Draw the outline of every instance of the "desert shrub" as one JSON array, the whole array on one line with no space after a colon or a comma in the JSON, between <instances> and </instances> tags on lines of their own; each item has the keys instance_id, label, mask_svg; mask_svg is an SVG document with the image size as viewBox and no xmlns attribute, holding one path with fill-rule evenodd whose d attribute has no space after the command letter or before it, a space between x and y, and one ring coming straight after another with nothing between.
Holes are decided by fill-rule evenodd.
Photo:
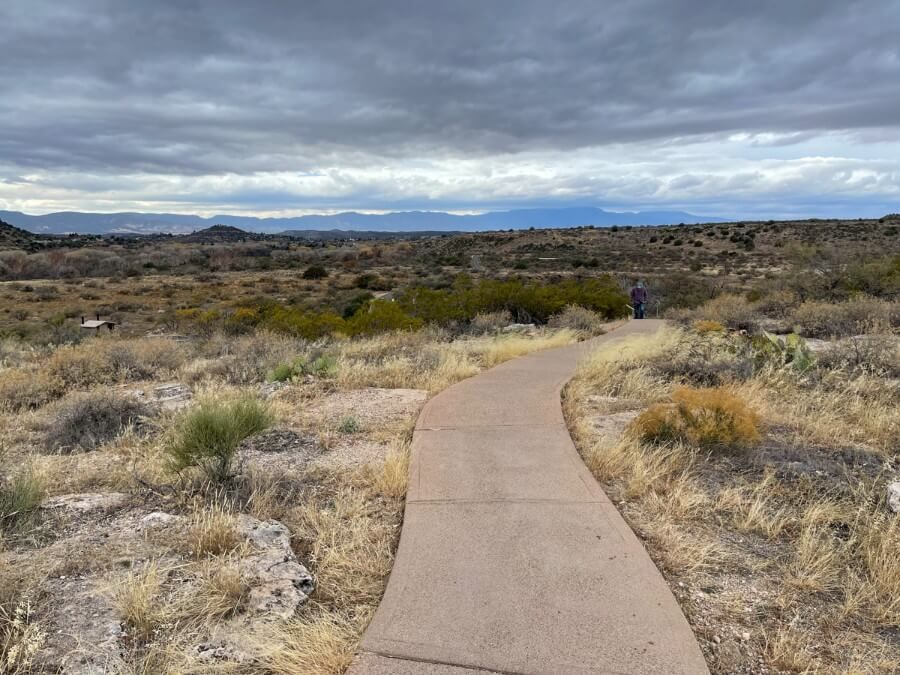
<instances>
[{"instance_id":1,"label":"desert shrub","mask_svg":"<svg viewBox=\"0 0 900 675\"><path fill-rule=\"evenodd\" d=\"M370 293L367 292L355 295L343 309L342 316L345 319L349 319L369 303L375 297Z\"/></svg>"},{"instance_id":2,"label":"desert shrub","mask_svg":"<svg viewBox=\"0 0 900 675\"><path fill-rule=\"evenodd\" d=\"M73 394L57 404L52 412L53 418L45 433L43 443L46 450L56 452L89 451L117 437L128 427L139 423L141 419L151 414L150 408L134 397L113 392L96 390L91 392Z\"/></svg>"},{"instance_id":3,"label":"desert shrub","mask_svg":"<svg viewBox=\"0 0 900 675\"><path fill-rule=\"evenodd\" d=\"M280 364L290 362L305 345L292 338L270 331L259 331L252 334L235 338L227 338L220 335L213 338L204 345L203 357L184 366L180 375L188 381L195 382L211 379L219 379L231 384L243 385L256 383L265 380L271 371Z\"/></svg>"},{"instance_id":4,"label":"desert shrub","mask_svg":"<svg viewBox=\"0 0 900 675\"><path fill-rule=\"evenodd\" d=\"M720 322L712 320L701 319L694 322L693 327L696 332L700 334L713 333L723 333L726 329L725 325Z\"/></svg>"},{"instance_id":5,"label":"desert shrub","mask_svg":"<svg viewBox=\"0 0 900 675\"><path fill-rule=\"evenodd\" d=\"M669 348L649 355L645 360L652 373L662 376L666 380L704 387L717 386L745 380L753 375L756 365L750 345L745 338L715 330L691 334L685 334Z\"/></svg>"},{"instance_id":6,"label":"desert shrub","mask_svg":"<svg viewBox=\"0 0 900 675\"><path fill-rule=\"evenodd\" d=\"M861 296L845 302L833 303L814 301L807 301L798 306L791 316L801 334L808 337L818 337L822 338L851 336L865 332L867 324L873 321L881 321L895 328L900 325L900 302L893 302L865 296Z\"/></svg>"},{"instance_id":7,"label":"desert shrub","mask_svg":"<svg viewBox=\"0 0 900 675\"><path fill-rule=\"evenodd\" d=\"M252 331L260 322L262 318L259 313L255 308L245 307L240 307L226 317L223 323L223 327L226 332L234 335L247 333Z\"/></svg>"},{"instance_id":8,"label":"desert shrub","mask_svg":"<svg viewBox=\"0 0 900 675\"><path fill-rule=\"evenodd\" d=\"M353 434L359 432L362 427L358 419L352 415L347 415L342 418L339 423L337 429L340 433L349 434Z\"/></svg>"},{"instance_id":9,"label":"desert shrub","mask_svg":"<svg viewBox=\"0 0 900 675\"><path fill-rule=\"evenodd\" d=\"M308 363L304 363L302 367L303 372L309 374L322 378L333 377L337 372L339 367L336 357L328 354L323 354L313 359Z\"/></svg>"},{"instance_id":10,"label":"desert shrub","mask_svg":"<svg viewBox=\"0 0 900 675\"><path fill-rule=\"evenodd\" d=\"M754 444L760 440L759 417L745 402L726 387L704 388L679 387L673 394L671 402L656 404L642 412L632 423L630 429L643 440L657 443L684 442L705 448L737 446Z\"/></svg>"},{"instance_id":11,"label":"desert shrub","mask_svg":"<svg viewBox=\"0 0 900 675\"><path fill-rule=\"evenodd\" d=\"M469 332L476 335L481 335L498 331L512 322L512 315L505 310L494 312L489 312L476 314L472 319L469 325Z\"/></svg>"},{"instance_id":12,"label":"desert shrub","mask_svg":"<svg viewBox=\"0 0 900 675\"><path fill-rule=\"evenodd\" d=\"M546 323L551 316L560 312L568 305L577 305L597 312L607 319L623 316L627 313L627 298L612 277L604 275L582 280L569 279L554 283L526 283L520 280L482 280L476 284L462 274L449 289L412 288L400 295L397 300L407 313L428 323L443 325L469 321L478 313L508 311L516 323Z\"/></svg>"},{"instance_id":13,"label":"desert shrub","mask_svg":"<svg viewBox=\"0 0 900 675\"><path fill-rule=\"evenodd\" d=\"M64 384L47 376L36 368L22 367L0 372L0 408L14 412L27 409L36 409L58 398L62 395L65 390Z\"/></svg>"},{"instance_id":14,"label":"desert shrub","mask_svg":"<svg viewBox=\"0 0 900 675\"><path fill-rule=\"evenodd\" d=\"M175 324L180 327L192 327L200 334L208 337L212 335L219 327L222 321L221 313L217 310L212 309L208 310L202 310L198 308L184 308L175 311Z\"/></svg>"},{"instance_id":15,"label":"desert shrub","mask_svg":"<svg viewBox=\"0 0 900 675\"><path fill-rule=\"evenodd\" d=\"M268 428L274 422L268 406L255 397L245 395L229 401L206 399L184 414L177 424L171 444L167 447L170 470L180 472L190 467L200 467L212 481L221 482L229 479L232 460L236 450L243 440Z\"/></svg>"},{"instance_id":16,"label":"desert shrub","mask_svg":"<svg viewBox=\"0 0 900 675\"><path fill-rule=\"evenodd\" d=\"M754 305L746 297L733 294L723 294L708 301L696 309L672 313L672 317L683 322L691 322L699 320L715 321L732 329L752 331L756 328L759 315Z\"/></svg>"},{"instance_id":17,"label":"desert shrub","mask_svg":"<svg viewBox=\"0 0 900 675\"><path fill-rule=\"evenodd\" d=\"M285 382L291 379L295 376L295 370L292 364L280 364L269 372L266 379L270 382Z\"/></svg>"},{"instance_id":18,"label":"desert shrub","mask_svg":"<svg viewBox=\"0 0 900 675\"><path fill-rule=\"evenodd\" d=\"M559 313L551 317L548 322L549 326L555 328L567 328L585 333L589 335L597 334L601 332L605 320L600 315L593 311L577 305L568 305Z\"/></svg>"},{"instance_id":19,"label":"desert shrub","mask_svg":"<svg viewBox=\"0 0 900 675\"><path fill-rule=\"evenodd\" d=\"M43 500L45 492L44 482L40 475L30 468L26 468L16 474L9 477L0 484L0 533L16 532L28 526L33 520Z\"/></svg>"},{"instance_id":20,"label":"desert shrub","mask_svg":"<svg viewBox=\"0 0 900 675\"><path fill-rule=\"evenodd\" d=\"M272 307L265 310L258 326L268 330L284 333L308 340L316 340L333 334L347 332L347 322L341 317L331 312L306 312L295 308L281 307Z\"/></svg>"},{"instance_id":21,"label":"desert shrub","mask_svg":"<svg viewBox=\"0 0 900 675\"><path fill-rule=\"evenodd\" d=\"M841 340L819 354L817 361L821 367L829 370L856 373L866 373L874 375L885 375L889 377L900 377L900 341L893 335L863 335Z\"/></svg>"},{"instance_id":22,"label":"desert shrub","mask_svg":"<svg viewBox=\"0 0 900 675\"><path fill-rule=\"evenodd\" d=\"M0 340L0 369L19 366L27 362L34 353L34 348L30 346L23 340L13 337L5 337Z\"/></svg>"},{"instance_id":23,"label":"desert shrub","mask_svg":"<svg viewBox=\"0 0 900 675\"><path fill-rule=\"evenodd\" d=\"M114 382L116 378L116 365L113 360L104 358L104 350L95 343L76 347L64 346L56 349L44 363L41 368L50 380L60 383L63 388L85 388L100 384L106 384Z\"/></svg>"},{"instance_id":24,"label":"desert shrub","mask_svg":"<svg viewBox=\"0 0 900 675\"><path fill-rule=\"evenodd\" d=\"M42 366L41 370L51 381L56 382L65 389L80 388L131 380L150 379L178 368L185 359L184 349L178 344L164 338L151 338L135 340L114 339L93 339L77 346L67 346L56 349Z\"/></svg>"},{"instance_id":25,"label":"desert shrub","mask_svg":"<svg viewBox=\"0 0 900 675\"><path fill-rule=\"evenodd\" d=\"M328 271L321 265L316 264L308 267L302 274L302 279L315 280L326 278L328 275Z\"/></svg>"},{"instance_id":26,"label":"desert shrub","mask_svg":"<svg viewBox=\"0 0 900 675\"><path fill-rule=\"evenodd\" d=\"M395 331L415 330L421 328L424 324L423 320L409 315L395 302L376 300L369 303L367 308L357 313L347 323L350 333L356 335Z\"/></svg>"},{"instance_id":27,"label":"desert shrub","mask_svg":"<svg viewBox=\"0 0 900 675\"><path fill-rule=\"evenodd\" d=\"M271 382L285 382L304 375L311 375L321 378L333 377L337 373L338 365L337 358L329 354L318 354L311 357L303 356L298 357L289 363L282 363L271 370L267 376L267 380Z\"/></svg>"},{"instance_id":28,"label":"desert shrub","mask_svg":"<svg viewBox=\"0 0 900 675\"><path fill-rule=\"evenodd\" d=\"M900 254L892 257L857 263L849 266L844 277L841 281L843 287L850 292L861 293L879 297L896 297L900 290Z\"/></svg>"},{"instance_id":29,"label":"desert shrub","mask_svg":"<svg viewBox=\"0 0 900 675\"><path fill-rule=\"evenodd\" d=\"M122 340L110 342L101 352L110 363L117 380L134 380L151 379L172 373L183 364L187 354L181 344L165 338L143 338L136 340ZM90 345L84 347L89 349Z\"/></svg>"},{"instance_id":30,"label":"desert shrub","mask_svg":"<svg viewBox=\"0 0 900 675\"><path fill-rule=\"evenodd\" d=\"M354 281L354 285L356 288L380 291L390 290L392 284L388 281L372 273L366 273L358 276Z\"/></svg>"},{"instance_id":31,"label":"desert shrub","mask_svg":"<svg viewBox=\"0 0 900 675\"><path fill-rule=\"evenodd\" d=\"M765 294L761 294L755 303L757 310L763 315L775 318L787 318L798 304L800 301L799 296L794 292L790 290L775 290Z\"/></svg>"}]
</instances>

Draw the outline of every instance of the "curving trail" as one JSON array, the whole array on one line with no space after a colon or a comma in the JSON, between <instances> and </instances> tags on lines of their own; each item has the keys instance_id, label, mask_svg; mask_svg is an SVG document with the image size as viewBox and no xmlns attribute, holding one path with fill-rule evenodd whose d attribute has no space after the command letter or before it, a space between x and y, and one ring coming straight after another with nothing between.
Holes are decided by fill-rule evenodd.
<instances>
[{"instance_id":1,"label":"curving trail","mask_svg":"<svg viewBox=\"0 0 900 675\"><path fill-rule=\"evenodd\" d=\"M689 626L668 587L640 543L583 464L568 433L561 410L560 393L584 353L599 342L658 329L662 321L634 321L591 342L535 353L503 364L446 390L427 403L419 418L413 440L410 484L399 550L385 596L362 641L360 655L350 670L351 675L460 675L489 672L570 675L593 673L707 673L707 666Z\"/></svg>"}]
</instances>

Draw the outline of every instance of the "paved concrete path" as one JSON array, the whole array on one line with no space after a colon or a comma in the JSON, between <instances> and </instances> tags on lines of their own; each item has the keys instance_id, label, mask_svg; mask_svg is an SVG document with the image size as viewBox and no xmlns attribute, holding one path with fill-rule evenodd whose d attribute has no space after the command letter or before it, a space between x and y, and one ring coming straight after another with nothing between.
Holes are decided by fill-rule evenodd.
<instances>
[{"instance_id":1,"label":"paved concrete path","mask_svg":"<svg viewBox=\"0 0 900 675\"><path fill-rule=\"evenodd\" d=\"M634 321L590 343L545 351L516 359L457 384L430 400L420 415L413 440L410 484L400 545L385 597L365 635L351 675L461 675L486 672L567 675L594 673L707 673L706 664L689 626L668 587L640 543L583 464L568 433L561 410L560 393L581 358L595 343L659 329L661 321Z\"/></svg>"}]
</instances>

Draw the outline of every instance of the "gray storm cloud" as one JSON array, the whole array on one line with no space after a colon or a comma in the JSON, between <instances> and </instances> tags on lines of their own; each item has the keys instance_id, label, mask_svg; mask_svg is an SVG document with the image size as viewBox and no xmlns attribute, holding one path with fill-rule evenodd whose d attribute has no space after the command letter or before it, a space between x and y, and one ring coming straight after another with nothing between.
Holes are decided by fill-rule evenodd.
<instances>
[{"instance_id":1,"label":"gray storm cloud","mask_svg":"<svg viewBox=\"0 0 900 675\"><path fill-rule=\"evenodd\" d=\"M634 181L633 200L671 200L679 187L695 192L711 171L722 184L715 145L730 142L738 164L828 156L837 162L871 159L872 183L856 179L860 199L875 189L880 200L897 199L900 168L892 160L900 129L900 4L894 0L726 3L698 0L643 0L607 3L506 1L434 3L390 1L318 2L159 1L148 2L7 0L0 5L0 191L0 203L38 207L36 194L14 179L26 176L59 205L107 196L110 204L134 203L143 188L145 199L174 204L202 189L212 202L228 203L228 195L260 193L296 196L300 208L315 195L335 195L335 202L365 208L359 200L411 199L426 202L439 193L466 200L451 187L480 167L514 167L513 176L531 177L540 162L558 175L535 178L533 199L565 198L569 183L590 183L575 196L604 200L616 175ZM615 168L649 152L657 158L616 173ZM492 187L471 192L472 205L491 199ZM73 176L85 174L99 189L73 186ZM761 152L759 148L795 148L794 156ZM510 198L496 174L484 179ZM569 167L574 153L583 173L573 176ZM881 153L870 150L874 139L886 139ZM648 196L647 179L657 184ZM734 166L738 177L749 167Z\"/></svg>"}]
</instances>

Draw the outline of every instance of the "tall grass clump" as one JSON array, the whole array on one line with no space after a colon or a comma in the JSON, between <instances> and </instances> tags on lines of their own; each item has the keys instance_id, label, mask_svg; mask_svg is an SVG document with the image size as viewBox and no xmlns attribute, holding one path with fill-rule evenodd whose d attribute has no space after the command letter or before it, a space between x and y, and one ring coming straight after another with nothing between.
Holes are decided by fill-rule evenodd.
<instances>
[{"instance_id":1,"label":"tall grass clump","mask_svg":"<svg viewBox=\"0 0 900 675\"><path fill-rule=\"evenodd\" d=\"M170 469L179 472L191 467L199 467L213 482L223 482L230 477L231 465L236 450L243 440L268 428L274 422L271 412L266 404L253 396L245 395L229 401L222 401L209 398L200 402L198 406L185 413L176 426L173 442L168 448Z\"/></svg>"},{"instance_id":2,"label":"tall grass clump","mask_svg":"<svg viewBox=\"0 0 900 675\"><path fill-rule=\"evenodd\" d=\"M631 430L643 440L653 442L683 442L702 447L722 447L750 445L760 441L759 425L760 421L758 414L750 408L744 400L725 387L702 388L680 387L674 391L670 402L658 403L644 411L631 423Z\"/></svg>"},{"instance_id":3,"label":"tall grass clump","mask_svg":"<svg viewBox=\"0 0 900 675\"><path fill-rule=\"evenodd\" d=\"M37 472L30 468L24 470L0 483L0 533L10 533L22 530L32 522L45 494L44 480Z\"/></svg>"}]
</instances>

